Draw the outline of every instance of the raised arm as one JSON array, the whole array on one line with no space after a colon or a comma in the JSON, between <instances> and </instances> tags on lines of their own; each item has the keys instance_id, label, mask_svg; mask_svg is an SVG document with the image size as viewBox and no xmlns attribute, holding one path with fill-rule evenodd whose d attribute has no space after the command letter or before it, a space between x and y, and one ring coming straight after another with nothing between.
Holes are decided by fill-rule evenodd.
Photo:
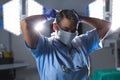
<instances>
[{"instance_id":1,"label":"raised arm","mask_svg":"<svg viewBox=\"0 0 120 80\"><path fill-rule=\"evenodd\" d=\"M35 32L34 29L35 26L33 25L37 22L35 21L42 21L46 20L46 17L43 15L36 15L28 17L21 21L21 28L24 39L28 46L32 48L36 48L39 38L40 37L39 32Z\"/></svg>"},{"instance_id":2,"label":"raised arm","mask_svg":"<svg viewBox=\"0 0 120 80\"><path fill-rule=\"evenodd\" d=\"M39 32L35 32L34 29L35 26L33 26L37 23L36 22L40 21L38 22L42 21L40 22L50 20L55 18L57 13L56 10L52 9L46 9L43 15L36 15L28 17L21 21L21 27L22 33L27 44L29 46L32 48L36 48L40 35Z\"/></svg>"},{"instance_id":3,"label":"raised arm","mask_svg":"<svg viewBox=\"0 0 120 80\"><path fill-rule=\"evenodd\" d=\"M98 32L100 38L102 39L108 31L110 29L111 25L111 23L105 20L102 20L97 18L83 17L82 16L82 21L81 22L89 25L96 28Z\"/></svg>"}]
</instances>

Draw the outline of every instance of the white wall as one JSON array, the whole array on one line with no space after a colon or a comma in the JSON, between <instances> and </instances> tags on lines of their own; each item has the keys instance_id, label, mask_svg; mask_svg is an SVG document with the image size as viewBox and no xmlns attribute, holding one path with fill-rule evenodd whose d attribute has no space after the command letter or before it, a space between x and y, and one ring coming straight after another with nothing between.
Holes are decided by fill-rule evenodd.
<instances>
[{"instance_id":1,"label":"white wall","mask_svg":"<svg viewBox=\"0 0 120 80\"><path fill-rule=\"evenodd\" d=\"M24 40L22 35L19 36L11 35L12 41L11 43L13 44L11 45L14 58L15 63L16 62L20 61L21 63L21 61L26 63L30 65L31 66L26 67L28 68L17 69L17 73L16 76L17 80L24 80L22 79L29 80L39 80L39 76L37 71L36 64L35 60L31 53L26 47L24 43Z\"/></svg>"},{"instance_id":2,"label":"white wall","mask_svg":"<svg viewBox=\"0 0 120 80\"><path fill-rule=\"evenodd\" d=\"M10 39L10 37L9 33L6 31L2 29L0 29L0 43L3 43L8 51L10 51L10 42L9 44L10 40L9 37Z\"/></svg>"}]
</instances>

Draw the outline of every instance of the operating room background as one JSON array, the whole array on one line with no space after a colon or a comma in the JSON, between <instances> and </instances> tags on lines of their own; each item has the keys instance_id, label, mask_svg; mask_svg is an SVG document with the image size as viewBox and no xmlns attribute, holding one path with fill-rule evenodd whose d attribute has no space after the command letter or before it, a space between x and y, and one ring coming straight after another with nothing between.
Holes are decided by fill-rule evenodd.
<instances>
[{"instance_id":1,"label":"operating room background","mask_svg":"<svg viewBox=\"0 0 120 80\"><path fill-rule=\"evenodd\" d=\"M16 80L39 80L39 76L36 68L36 64L34 59L30 52L26 48L24 43L23 36L21 35L17 36L3 29L0 29L0 43L3 43L6 47L7 50L11 52L14 58L14 61L17 62L22 61L29 64L30 66L26 67L28 68L17 69L16 72ZM73 0L75 1L71 0L50 0L52 1L48 0L35 0L47 8L52 8L60 10L61 9L74 9L81 15L85 15L85 7L90 3L94 1L95 0ZM112 62L110 63L106 63L102 65L105 65L100 67L115 67L114 64L115 64L114 60L114 56L110 54L110 57L107 58L108 62ZM92 28L87 25L83 24L82 25L82 33L84 33L89 30L92 29ZM107 49L109 50L102 50L102 49L97 52L92 53L94 54L99 52L100 54L103 53L110 53L110 48ZM95 62L95 63L99 63L98 62L99 61L100 64L101 63L100 60L99 60L95 61L96 60L96 56L97 56L97 60L98 59L102 57L97 55L95 56L92 56L93 59L91 60ZM0 5L2 5L6 3L11 0L0 0ZM105 54L106 55L101 55L104 57L109 56ZM14 17L14 14L12 14L10 15ZM93 66L93 67L97 68L95 67L99 65L94 66L96 65ZM115 35L114 38L116 38ZM12 26L11 27L12 29ZM104 61L104 58L103 59Z\"/></svg>"}]
</instances>

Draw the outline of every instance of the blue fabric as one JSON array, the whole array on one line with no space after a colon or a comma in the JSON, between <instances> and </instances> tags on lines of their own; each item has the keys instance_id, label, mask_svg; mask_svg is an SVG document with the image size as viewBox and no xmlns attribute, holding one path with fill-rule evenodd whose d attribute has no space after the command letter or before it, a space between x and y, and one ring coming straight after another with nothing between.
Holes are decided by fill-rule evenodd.
<instances>
[{"instance_id":1,"label":"blue fabric","mask_svg":"<svg viewBox=\"0 0 120 80\"><path fill-rule=\"evenodd\" d=\"M85 12L84 16L89 16L89 5L85 6L84 14Z\"/></svg>"},{"instance_id":2,"label":"blue fabric","mask_svg":"<svg viewBox=\"0 0 120 80\"><path fill-rule=\"evenodd\" d=\"M46 15L47 19L47 20L51 20L56 18L57 13L55 9L46 9L44 6L43 9L43 13Z\"/></svg>"},{"instance_id":3,"label":"blue fabric","mask_svg":"<svg viewBox=\"0 0 120 80\"><path fill-rule=\"evenodd\" d=\"M0 11L2 11L3 10L3 6L0 5Z\"/></svg>"},{"instance_id":4,"label":"blue fabric","mask_svg":"<svg viewBox=\"0 0 120 80\"><path fill-rule=\"evenodd\" d=\"M67 46L63 44L58 40L52 37L50 38L45 38L44 36L40 37L39 42L36 49L31 49L29 48L34 56L36 60L38 71L40 75L40 80L88 80L88 75L90 66L89 63L88 55L93 51L99 48L99 37L96 30L91 30L93 31L87 32L87 33L80 36L75 37L73 41L72 40L71 45Z\"/></svg>"},{"instance_id":5,"label":"blue fabric","mask_svg":"<svg viewBox=\"0 0 120 80\"><path fill-rule=\"evenodd\" d=\"M0 22L0 28L3 28L3 23Z\"/></svg>"},{"instance_id":6,"label":"blue fabric","mask_svg":"<svg viewBox=\"0 0 120 80\"><path fill-rule=\"evenodd\" d=\"M3 28L3 8L4 7L0 6L0 28Z\"/></svg>"}]
</instances>

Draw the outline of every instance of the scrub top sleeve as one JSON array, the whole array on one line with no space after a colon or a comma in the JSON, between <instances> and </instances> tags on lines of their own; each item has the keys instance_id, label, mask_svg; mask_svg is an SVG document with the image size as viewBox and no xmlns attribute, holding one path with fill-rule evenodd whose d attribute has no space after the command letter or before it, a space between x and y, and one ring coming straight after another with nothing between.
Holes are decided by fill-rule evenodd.
<instances>
[{"instance_id":1,"label":"scrub top sleeve","mask_svg":"<svg viewBox=\"0 0 120 80\"><path fill-rule=\"evenodd\" d=\"M81 41L86 45L84 45L87 49L88 53L90 53L97 49L101 48L99 44L100 42L99 36L97 30L95 29L88 31L86 34L81 37Z\"/></svg>"},{"instance_id":2,"label":"scrub top sleeve","mask_svg":"<svg viewBox=\"0 0 120 80\"><path fill-rule=\"evenodd\" d=\"M28 49L29 49L33 56L37 57L41 55L43 52L45 40L45 37L41 35L41 36L38 41L37 47L34 49L33 49L28 45L27 45L25 41L25 44Z\"/></svg>"}]
</instances>

